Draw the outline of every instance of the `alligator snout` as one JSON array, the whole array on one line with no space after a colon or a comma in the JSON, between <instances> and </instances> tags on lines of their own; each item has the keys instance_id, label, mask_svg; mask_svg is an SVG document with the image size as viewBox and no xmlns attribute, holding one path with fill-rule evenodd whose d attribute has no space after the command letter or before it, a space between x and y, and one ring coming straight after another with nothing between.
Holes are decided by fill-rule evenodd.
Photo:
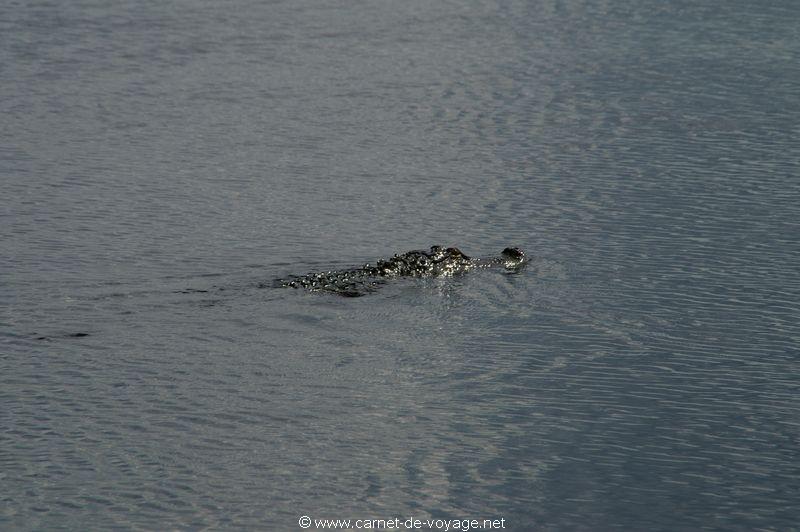
<instances>
[{"instance_id":1,"label":"alligator snout","mask_svg":"<svg viewBox=\"0 0 800 532\"><path fill-rule=\"evenodd\" d=\"M511 270L516 270L523 266L526 262L525 254L519 247L506 247L501 254L501 261L504 267Z\"/></svg>"}]
</instances>

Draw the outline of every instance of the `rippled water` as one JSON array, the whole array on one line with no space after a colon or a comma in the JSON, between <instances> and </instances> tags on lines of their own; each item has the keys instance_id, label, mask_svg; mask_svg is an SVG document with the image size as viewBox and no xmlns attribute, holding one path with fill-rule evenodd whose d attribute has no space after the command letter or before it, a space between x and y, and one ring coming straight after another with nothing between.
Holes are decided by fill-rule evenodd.
<instances>
[{"instance_id":1,"label":"rippled water","mask_svg":"<svg viewBox=\"0 0 800 532\"><path fill-rule=\"evenodd\" d=\"M800 404L800 274L800 7L794 2L729 2L706 6L688 2L184 2L5 2L0 16L0 529L298 529L298 517L500 519L512 530L607 530L790 529L800 520ZM487 255L518 244L533 260L521 273L482 271L454 278L398 281L367 297L354 299L266 287L275 277L354 265L433 244L456 245L468 254Z\"/></svg>"}]
</instances>

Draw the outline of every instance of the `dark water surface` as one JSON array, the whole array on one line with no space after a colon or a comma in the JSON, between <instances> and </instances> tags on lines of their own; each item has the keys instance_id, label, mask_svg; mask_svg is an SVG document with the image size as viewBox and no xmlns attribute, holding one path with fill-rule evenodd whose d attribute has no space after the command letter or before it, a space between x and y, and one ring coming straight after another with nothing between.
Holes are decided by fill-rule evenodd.
<instances>
[{"instance_id":1,"label":"dark water surface","mask_svg":"<svg viewBox=\"0 0 800 532\"><path fill-rule=\"evenodd\" d=\"M393 2L241 1L79 2L2 2L0 10L0 529L298 529L298 517L505 519L506 530L791 530L800 518L800 3L732 1L705 7L695 2ZM517 244L533 258L519 275L486 270L455 278L399 281L359 299L263 287L279 276L354 265L433 244L458 245L466 254L486 255Z\"/></svg>"}]
</instances>

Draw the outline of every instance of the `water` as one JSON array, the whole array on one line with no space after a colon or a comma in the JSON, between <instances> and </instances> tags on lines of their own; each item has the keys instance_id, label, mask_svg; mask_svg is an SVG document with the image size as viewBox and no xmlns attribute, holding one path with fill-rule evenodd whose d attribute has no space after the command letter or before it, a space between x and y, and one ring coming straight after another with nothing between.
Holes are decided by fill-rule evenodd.
<instances>
[{"instance_id":1,"label":"water","mask_svg":"<svg viewBox=\"0 0 800 532\"><path fill-rule=\"evenodd\" d=\"M4 2L0 8L0 518L2 529L236 529L299 530L298 518L505 519L506 530L738 530L794 528L800 518L799 462L800 216L800 8L793 2L731 2L710 7L688 2L139 2ZM451 279L404 280L358 299L262 287L280 276L360 264L432 244L456 245L469 255L488 255L517 244L533 259L517 276L487 270Z\"/></svg>"}]
</instances>

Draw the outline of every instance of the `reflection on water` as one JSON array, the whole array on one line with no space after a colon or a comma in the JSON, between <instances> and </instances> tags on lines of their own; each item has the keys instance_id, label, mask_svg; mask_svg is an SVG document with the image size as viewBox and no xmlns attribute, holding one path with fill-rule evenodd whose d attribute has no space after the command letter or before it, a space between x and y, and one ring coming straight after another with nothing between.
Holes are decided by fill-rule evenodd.
<instances>
[{"instance_id":1,"label":"reflection on water","mask_svg":"<svg viewBox=\"0 0 800 532\"><path fill-rule=\"evenodd\" d=\"M787 529L797 524L798 367L800 168L796 5L735 2L709 8L689 4L489 3L328 4L297 2L218 4L179 2L126 7L81 2L0 7L0 112L0 217L0 343L0 525L3 529L104 528L210 528L294 530L299 516L342 518L505 518L510 530L700 529ZM274 278L357 265L435 242L456 246L473 257L518 244L532 260L516 275L489 269L450 278L396 279L368 297L354 299L265 287Z\"/></svg>"}]
</instances>

